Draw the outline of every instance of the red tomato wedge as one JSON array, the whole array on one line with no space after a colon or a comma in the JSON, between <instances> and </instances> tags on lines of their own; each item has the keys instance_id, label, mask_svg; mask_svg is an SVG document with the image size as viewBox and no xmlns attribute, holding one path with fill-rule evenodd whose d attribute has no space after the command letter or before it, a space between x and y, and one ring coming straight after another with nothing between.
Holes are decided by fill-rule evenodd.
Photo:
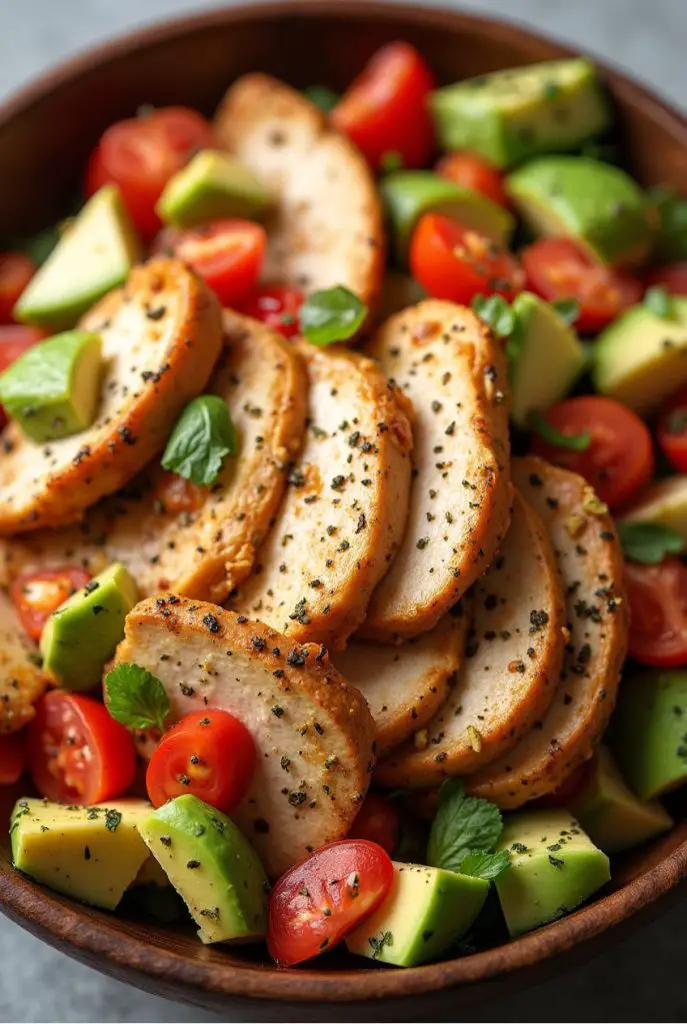
<instances>
[{"instance_id":1,"label":"red tomato wedge","mask_svg":"<svg viewBox=\"0 0 687 1024\"><path fill-rule=\"evenodd\" d=\"M433 77L417 50L406 42L394 42L384 46L375 53L363 71L353 82L331 113L332 122L337 129L350 137L374 169L380 169L384 156L394 154L405 168L420 168L427 165L434 149L434 130L427 100L435 85Z\"/></svg>"},{"instance_id":2,"label":"red tomato wedge","mask_svg":"<svg viewBox=\"0 0 687 1024\"><path fill-rule=\"evenodd\" d=\"M155 498L167 513L195 512L202 508L209 488L198 485L176 473L161 470L156 478L155 489Z\"/></svg>"},{"instance_id":3,"label":"red tomato wedge","mask_svg":"<svg viewBox=\"0 0 687 1024\"><path fill-rule=\"evenodd\" d=\"M133 742L126 728L112 719L103 704L91 698L59 690L52 690L43 695L36 704L36 716L28 725L28 768L40 795L50 800L81 805L92 804L124 795L135 779L136 757Z\"/></svg>"},{"instance_id":4,"label":"red tomato wedge","mask_svg":"<svg viewBox=\"0 0 687 1024\"><path fill-rule=\"evenodd\" d=\"M17 577L11 585L10 594L26 633L33 639L39 640L48 617L71 596L92 578L90 574L76 566L67 566L52 570L31 571Z\"/></svg>"},{"instance_id":5,"label":"red tomato wedge","mask_svg":"<svg viewBox=\"0 0 687 1024\"><path fill-rule=\"evenodd\" d=\"M300 331L299 315L305 296L295 288L274 284L258 288L237 306L238 311L264 323L287 338L295 337Z\"/></svg>"},{"instance_id":6,"label":"red tomato wedge","mask_svg":"<svg viewBox=\"0 0 687 1024\"><path fill-rule=\"evenodd\" d=\"M654 268L647 274L644 280L647 287L661 286L671 293L678 295L687 295L687 262L678 262Z\"/></svg>"},{"instance_id":7,"label":"red tomato wedge","mask_svg":"<svg viewBox=\"0 0 687 1024\"><path fill-rule=\"evenodd\" d=\"M362 805L348 834L348 838L355 838L364 839L379 845L391 856L398 842L400 825L398 812L393 802L380 794L369 791Z\"/></svg>"},{"instance_id":8,"label":"red tomato wedge","mask_svg":"<svg viewBox=\"0 0 687 1024\"><path fill-rule=\"evenodd\" d=\"M477 294L499 294L510 300L524 287L524 274L515 256L495 243L474 231L465 228L441 214L428 213L422 217L415 228L411 241L409 259L412 274L432 297L469 305Z\"/></svg>"},{"instance_id":9,"label":"red tomato wedge","mask_svg":"<svg viewBox=\"0 0 687 1024\"><path fill-rule=\"evenodd\" d=\"M447 153L437 162L435 170L441 177L481 193L494 202L504 207L509 207L509 199L504 186L504 174L483 158L470 152L464 151Z\"/></svg>"},{"instance_id":10,"label":"red tomato wedge","mask_svg":"<svg viewBox=\"0 0 687 1024\"><path fill-rule=\"evenodd\" d=\"M240 802L250 786L255 769L257 755L252 735L239 719L224 710L210 708L187 715L164 734L150 761L146 776L146 785L150 801L157 807L175 797L189 793L229 815Z\"/></svg>"},{"instance_id":11,"label":"red tomato wedge","mask_svg":"<svg viewBox=\"0 0 687 1024\"><path fill-rule=\"evenodd\" d=\"M211 148L214 143L212 128L209 122L197 112L185 107L166 107L137 117L116 122L105 131L90 158L86 172L85 187L86 195L90 196L108 182L118 186L125 204L138 230L144 239L151 239L161 225L155 206L168 180L183 167L197 150Z\"/></svg>"},{"instance_id":12,"label":"red tomato wedge","mask_svg":"<svg viewBox=\"0 0 687 1024\"><path fill-rule=\"evenodd\" d=\"M591 484L600 499L615 509L627 503L650 479L653 473L654 461L651 435L647 427L635 413L614 399L595 395L574 397L552 407L545 415L546 421L559 433L570 436L577 436L587 433L592 437L589 445L584 451L573 451L553 445L537 436L532 438L532 452L549 461L579 474Z\"/></svg>"},{"instance_id":13,"label":"red tomato wedge","mask_svg":"<svg viewBox=\"0 0 687 1024\"><path fill-rule=\"evenodd\" d=\"M377 908L389 891L393 880L393 865L387 853L378 844L361 839L348 839L324 846L280 878L272 890L269 901L267 942L269 953L279 966L289 966L299 963L332 948Z\"/></svg>"},{"instance_id":14,"label":"red tomato wedge","mask_svg":"<svg viewBox=\"0 0 687 1024\"><path fill-rule=\"evenodd\" d=\"M36 328L20 325L0 326L0 373L6 369L29 348L45 337L45 333ZM4 409L0 405L0 431L5 426L7 419Z\"/></svg>"},{"instance_id":15,"label":"red tomato wedge","mask_svg":"<svg viewBox=\"0 0 687 1024\"><path fill-rule=\"evenodd\" d=\"M527 278L527 287L550 302L562 299L575 299L581 311L574 327L582 333L596 333L641 299L645 287L639 279L597 264L569 238L542 238L522 252L522 262Z\"/></svg>"},{"instance_id":16,"label":"red tomato wedge","mask_svg":"<svg viewBox=\"0 0 687 1024\"><path fill-rule=\"evenodd\" d=\"M0 736L0 786L12 785L20 779L26 766L26 732L22 731Z\"/></svg>"},{"instance_id":17,"label":"red tomato wedge","mask_svg":"<svg viewBox=\"0 0 687 1024\"><path fill-rule=\"evenodd\" d=\"M687 665L687 568L679 558L669 557L656 566L627 562L625 568L625 578L631 614L631 624L629 636L629 655L641 664L662 668L674 668Z\"/></svg>"},{"instance_id":18,"label":"red tomato wedge","mask_svg":"<svg viewBox=\"0 0 687 1024\"><path fill-rule=\"evenodd\" d=\"M656 430L656 436L659 446L668 460L675 470L681 473L687 473L687 388L683 388L667 402L661 413Z\"/></svg>"},{"instance_id":19,"label":"red tomato wedge","mask_svg":"<svg viewBox=\"0 0 687 1024\"><path fill-rule=\"evenodd\" d=\"M0 252L0 326L13 323L13 309L20 296L35 273L36 268L34 262L25 254L14 252Z\"/></svg>"}]
</instances>

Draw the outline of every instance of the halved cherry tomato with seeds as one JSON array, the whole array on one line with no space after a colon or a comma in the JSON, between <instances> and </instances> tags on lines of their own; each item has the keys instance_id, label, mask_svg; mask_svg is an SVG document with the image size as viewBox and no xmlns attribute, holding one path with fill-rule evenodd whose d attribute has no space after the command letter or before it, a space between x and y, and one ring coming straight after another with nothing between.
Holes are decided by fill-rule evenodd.
<instances>
[{"instance_id":1,"label":"halved cherry tomato with seeds","mask_svg":"<svg viewBox=\"0 0 687 1024\"><path fill-rule=\"evenodd\" d=\"M294 288L275 284L265 286L254 291L241 303L236 307L240 312L264 323L287 338L293 337L300 333L300 324L299 320L300 310L305 298L302 292Z\"/></svg>"},{"instance_id":2,"label":"halved cherry tomato with seeds","mask_svg":"<svg viewBox=\"0 0 687 1024\"><path fill-rule=\"evenodd\" d=\"M10 594L26 633L34 640L38 640L50 615L92 578L88 572L76 566L67 566L50 570L30 571L19 576L11 583Z\"/></svg>"},{"instance_id":3,"label":"halved cherry tomato with seeds","mask_svg":"<svg viewBox=\"0 0 687 1024\"><path fill-rule=\"evenodd\" d=\"M657 565L647 565L627 561L625 567L625 580L629 601L631 621L628 654L641 664L662 668L675 668L687 665L687 566L678 558L670 556Z\"/></svg>"},{"instance_id":4,"label":"halved cherry tomato with seeds","mask_svg":"<svg viewBox=\"0 0 687 1024\"><path fill-rule=\"evenodd\" d=\"M176 473L162 470L157 474L154 491L156 501L162 506L162 511L170 513L194 512L203 507L209 488L198 485Z\"/></svg>"},{"instance_id":5,"label":"halved cherry tomato with seeds","mask_svg":"<svg viewBox=\"0 0 687 1024\"><path fill-rule=\"evenodd\" d=\"M676 471L682 473L687 472L687 388L683 388L678 393L668 400L661 413L656 430L657 441L663 453Z\"/></svg>"},{"instance_id":6,"label":"halved cherry tomato with seeds","mask_svg":"<svg viewBox=\"0 0 687 1024\"><path fill-rule=\"evenodd\" d=\"M479 192L496 203L504 207L509 207L509 199L504 186L504 174L483 158L473 153L465 151L447 153L437 163L435 169L440 176L472 190Z\"/></svg>"},{"instance_id":7,"label":"halved cherry tomato with seeds","mask_svg":"<svg viewBox=\"0 0 687 1024\"><path fill-rule=\"evenodd\" d=\"M0 252L0 326L13 323L13 310L16 303L33 276L36 270L35 264L27 255L16 252Z\"/></svg>"},{"instance_id":8,"label":"halved cherry tomato with seeds","mask_svg":"<svg viewBox=\"0 0 687 1024\"><path fill-rule=\"evenodd\" d=\"M356 838L365 839L378 844L390 855L394 852L399 836L400 824L398 811L392 801L376 792L368 792L362 805L348 834L348 838Z\"/></svg>"},{"instance_id":9,"label":"halved cherry tomato with seeds","mask_svg":"<svg viewBox=\"0 0 687 1024\"><path fill-rule=\"evenodd\" d=\"M22 777L26 764L26 732L22 731L0 736L0 786L11 785L15 783Z\"/></svg>"},{"instance_id":10,"label":"halved cherry tomato with seeds","mask_svg":"<svg viewBox=\"0 0 687 1024\"><path fill-rule=\"evenodd\" d=\"M268 951L279 966L291 966L331 949L378 907L390 890L393 880L393 865L387 853L378 844L362 839L346 839L323 847L282 876L271 891L268 907Z\"/></svg>"}]
</instances>

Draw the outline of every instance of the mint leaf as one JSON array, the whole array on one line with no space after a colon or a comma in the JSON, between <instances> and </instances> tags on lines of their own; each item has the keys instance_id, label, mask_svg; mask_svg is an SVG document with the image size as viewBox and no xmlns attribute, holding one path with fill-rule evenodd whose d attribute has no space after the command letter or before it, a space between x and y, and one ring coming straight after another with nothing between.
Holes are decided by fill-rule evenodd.
<instances>
[{"instance_id":1,"label":"mint leaf","mask_svg":"<svg viewBox=\"0 0 687 1024\"><path fill-rule=\"evenodd\" d=\"M550 304L565 323L571 326L576 322L580 314L580 306L577 300L569 298L555 300Z\"/></svg>"},{"instance_id":2,"label":"mint leaf","mask_svg":"<svg viewBox=\"0 0 687 1024\"><path fill-rule=\"evenodd\" d=\"M618 534L625 556L632 561L652 565L659 564L668 554L680 554L685 550L685 544L683 538L673 529L658 523L642 522L618 522L617 527Z\"/></svg>"},{"instance_id":3,"label":"mint leaf","mask_svg":"<svg viewBox=\"0 0 687 1024\"><path fill-rule=\"evenodd\" d=\"M324 112L329 113L338 103L340 98L339 94L325 86L315 84L303 90L303 95L314 105Z\"/></svg>"},{"instance_id":4,"label":"mint leaf","mask_svg":"<svg viewBox=\"0 0 687 1024\"><path fill-rule=\"evenodd\" d=\"M674 303L673 298L667 290L662 286L658 285L649 288L644 295L643 303L654 315L663 319L672 319L674 316Z\"/></svg>"},{"instance_id":5,"label":"mint leaf","mask_svg":"<svg viewBox=\"0 0 687 1024\"><path fill-rule=\"evenodd\" d=\"M194 399L185 407L173 430L161 459L163 468L178 474L198 485L210 485L216 480L226 456L236 454L237 448L236 433L225 401L217 396L203 395Z\"/></svg>"},{"instance_id":6,"label":"mint leaf","mask_svg":"<svg viewBox=\"0 0 687 1024\"><path fill-rule=\"evenodd\" d=\"M170 711L169 697L161 681L147 670L135 664L122 663L110 671L105 678L104 685L105 702L109 713L115 720L132 729L158 728L162 731Z\"/></svg>"},{"instance_id":7,"label":"mint leaf","mask_svg":"<svg viewBox=\"0 0 687 1024\"><path fill-rule=\"evenodd\" d=\"M491 328L497 338L506 338L510 336L515 328L516 318L514 311L509 304L503 297L498 295L486 296L479 294L472 299L471 307L478 317Z\"/></svg>"},{"instance_id":8,"label":"mint leaf","mask_svg":"<svg viewBox=\"0 0 687 1024\"><path fill-rule=\"evenodd\" d=\"M581 452L588 449L592 439L589 430L576 435L563 434L550 424L540 412L534 412L531 417L531 427L545 442L555 447L572 451Z\"/></svg>"},{"instance_id":9,"label":"mint leaf","mask_svg":"<svg viewBox=\"0 0 687 1024\"><path fill-rule=\"evenodd\" d=\"M461 861L459 869L460 873L484 879L491 880L497 877L510 867L510 853L506 850L497 851L492 853L484 850L473 850Z\"/></svg>"},{"instance_id":10,"label":"mint leaf","mask_svg":"<svg viewBox=\"0 0 687 1024\"><path fill-rule=\"evenodd\" d=\"M494 847L502 833L502 818L499 808L489 801L479 798L466 796L463 784L459 779L446 779L442 785L439 795L439 807L431 826L427 851L427 861L429 865L460 872L462 862L474 850L486 851Z\"/></svg>"},{"instance_id":11,"label":"mint leaf","mask_svg":"<svg viewBox=\"0 0 687 1024\"><path fill-rule=\"evenodd\" d=\"M367 317L367 308L354 293L345 287L339 285L331 288L314 292L305 299L300 311L300 319L301 331L308 341L319 346L326 346L333 343L346 340L354 335Z\"/></svg>"}]
</instances>

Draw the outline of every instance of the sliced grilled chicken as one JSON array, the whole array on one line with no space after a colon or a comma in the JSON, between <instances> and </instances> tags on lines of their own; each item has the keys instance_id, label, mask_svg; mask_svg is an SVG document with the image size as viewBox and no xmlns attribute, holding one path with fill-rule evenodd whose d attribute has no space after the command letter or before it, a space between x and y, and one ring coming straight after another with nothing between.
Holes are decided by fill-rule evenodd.
<instances>
[{"instance_id":1,"label":"sliced grilled chicken","mask_svg":"<svg viewBox=\"0 0 687 1024\"><path fill-rule=\"evenodd\" d=\"M446 776L462 775L488 763L513 746L549 706L559 677L566 634L563 592L552 547L539 517L515 491L511 525L500 552L484 576L473 586L472 619L464 661L448 700L425 728L379 763L376 778L385 785L423 787L439 781Z\"/></svg>"},{"instance_id":2,"label":"sliced grilled chicken","mask_svg":"<svg viewBox=\"0 0 687 1024\"><path fill-rule=\"evenodd\" d=\"M225 348L206 390L225 398L237 432L238 454L227 459L212 488L182 490L180 508L166 508L160 497L164 475L158 467L151 478L89 511L82 523L57 530L43 530L0 545L0 552L5 564L5 581L28 568L57 566L76 562L95 574L112 561L122 561L135 577L142 595L168 590L220 603L250 573L257 548L268 531L284 492L289 465L299 450L304 432L307 383L302 361L292 345L260 323L225 310L223 317Z\"/></svg>"},{"instance_id":3,"label":"sliced grilled chicken","mask_svg":"<svg viewBox=\"0 0 687 1024\"><path fill-rule=\"evenodd\" d=\"M163 447L182 408L205 386L221 347L221 319L217 299L194 273L177 260L159 258L133 270L125 287L107 295L83 318L80 327L100 333L105 370L101 386L102 395L96 420L86 431L40 446L26 439L17 426L11 423L3 438L4 455L0 461L0 534L9 534L78 520L86 509L125 484Z\"/></svg>"},{"instance_id":4,"label":"sliced grilled chicken","mask_svg":"<svg viewBox=\"0 0 687 1024\"><path fill-rule=\"evenodd\" d=\"M485 570L507 531L510 504L508 424L504 346L495 343L487 327L469 309L446 302L426 300L390 318L368 345L367 350L412 401L415 410L413 460L415 468L409 516L403 544L391 568L374 594L360 635L377 641L394 642L430 630Z\"/></svg>"},{"instance_id":5,"label":"sliced grilled chicken","mask_svg":"<svg viewBox=\"0 0 687 1024\"><path fill-rule=\"evenodd\" d=\"M35 645L29 640L17 618L13 605L5 593L0 590L0 735L17 731L34 717L33 705L45 690L48 682L40 668L40 662Z\"/></svg>"},{"instance_id":6,"label":"sliced grilled chicken","mask_svg":"<svg viewBox=\"0 0 687 1024\"><path fill-rule=\"evenodd\" d=\"M509 753L465 781L470 791L494 801L504 808L514 808L556 789L579 763L588 758L605 728L614 705L621 669L627 651L628 607L623 585L623 555L611 520L587 483L579 476L532 457L513 460L513 474L518 487L545 522L555 548L566 592L569 637L562 674L550 709Z\"/></svg>"},{"instance_id":7,"label":"sliced grilled chicken","mask_svg":"<svg viewBox=\"0 0 687 1024\"><path fill-rule=\"evenodd\" d=\"M361 692L367 701L376 726L378 755L382 756L419 730L436 713L448 696L463 655L469 617L460 603L453 612L444 617L434 629L399 646L379 645L353 640L335 658L335 664L347 680Z\"/></svg>"},{"instance_id":8,"label":"sliced grilled chicken","mask_svg":"<svg viewBox=\"0 0 687 1024\"><path fill-rule=\"evenodd\" d=\"M277 280L308 292L337 285L346 286L370 306L380 290L384 266L384 248L380 202L373 177L361 153L343 136L330 127L324 114L294 89L264 74L248 74L239 79L228 91L216 115L213 129L219 142L262 179L276 199L276 211L268 223L268 251L264 272L265 280Z\"/></svg>"},{"instance_id":9,"label":"sliced grilled chicken","mask_svg":"<svg viewBox=\"0 0 687 1024\"><path fill-rule=\"evenodd\" d=\"M290 474L290 485L273 528L259 552L253 574L230 602L231 607L281 630L291 638L325 643L332 650L340 649L363 618L372 591L388 567L401 542L407 514L410 477L411 428L406 414L383 374L371 360L342 348L319 349L304 344L300 349L306 362L309 382L308 427L304 450Z\"/></svg>"},{"instance_id":10,"label":"sliced grilled chicken","mask_svg":"<svg viewBox=\"0 0 687 1024\"><path fill-rule=\"evenodd\" d=\"M268 873L274 878L318 847L346 835L368 786L374 755L374 725L363 697L333 668L326 652L314 644L298 645L269 628L211 604L171 596L140 602L126 618L126 634L116 653L116 663L135 663L155 674L163 683L170 699L173 720L196 710L201 718L207 706L225 708L237 716L251 732L257 747L257 768L248 794L232 815L255 847Z\"/></svg>"}]
</instances>

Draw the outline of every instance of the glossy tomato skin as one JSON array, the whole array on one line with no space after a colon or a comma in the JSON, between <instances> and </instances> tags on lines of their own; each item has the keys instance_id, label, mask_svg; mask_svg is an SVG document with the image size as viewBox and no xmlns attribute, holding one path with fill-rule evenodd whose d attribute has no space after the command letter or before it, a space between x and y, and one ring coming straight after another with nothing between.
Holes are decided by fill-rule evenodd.
<instances>
[{"instance_id":1,"label":"glossy tomato skin","mask_svg":"<svg viewBox=\"0 0 687 1024\"><path fill-rule=\"evenodd\" d=\"M118 187L130 215L142 237L146 240L152 238L162 225L155 211L155 206L168 180L183 167L197 150L211 148L214 143L212 128L209 122L196 111L183 107L168 107L155 110L151 113L117 122L106 129L90 158L86 172L85 187L86 195L90 197L104 185L110 183Z\"/></svg>"},{"instance_id":2,"label":"glossy tomato skin","mask_svg":"<svg viewBox=\"0 0 687 1024\"><path fill-rule=\"evenodd\" d=\"M625 579L630 609L629 656L644 665L661 668L677 668L687 665L687 568L678 557L668 557L656 566L627 562L625 566Z\"/></svg>"},{"instance_id":3,"label":"glossy tomato skin","mask_svg":"<svg viewBox=\"0 0 687 1024\"><path fill-rule=\"evenodd\" d=\"M656 437L660 448L670 463L677 472L687 473L687 388L683 388L678 393L668 400L661 413L656 430Z\"/></svg>"},{"instance_id":4,"label":"glossy tomato skin","mask_svg":"<svg viewBox=\"0 0 687 1024\"><path fill-rule=\"evenodd\" d=\"M683 296L687 294L687 262L677 262L652 269L645 277L645 283L647 287L663 286L670 293Z\"/></svg>"},{"instance_id":5,"label":"glossy tomato skin","mask_svg":"<svg viewBox=\"0 0 687 1024\"><path fill-rule=\"evenodd\" d=\"M93 577L84 570L75 566L66 566L52 570L30 571L15 578L10 589L10 595L25 631L33 640L39 640L47 619L62 604Z\"/></svg>"},{"instance_id":6,"label":"glossy tomato skin","mask_svg":"<svg viewBox=\"0 0 687 1024\"><path fill-rule=\"evenodd\" d=\"M507 208L509 204L509 199L504 186L504 174L483 158L473 153L466 151L456 151L445 155L437 163L435 169L440 176L475 191L479 192L497 204Z\"/></svg>"},{"instance_id":7,"label":"glossy tomato skin","mask_svg":"<svg viewBox=\"0 0 687 1024\"><path fill-rule=\"evenodd\" d=\"M45 337L44 332L36 328L20 325L0 326L0 373L6 369L28 349ZM4 409L0 405L0 431L6 425L7 419Z\"/></svg>"},{"instance_id":8,"label":"glossy tomato skin","mask_svg":"<svg viewBox=\"0 0 687 1024\"><path fill-rule=\"evenodd\" d=\"M412 235L409 256L410 267L414 277L432 297L469 305L475 296L498 294L511 301L524 285L524 274L515 256L488 239L440 214L428 213L421 218Z\"/></svg>"},{"instance_id":9,"label":"glossy tomato skin","mask_svg":"<svg viewBox=\"0 0 687 1024\"><path fill-rule=\"evenodd\" d=\"M240 312L264 323L287 338L292 338L300 333L299 314L305 298L302 292L292 287L273 284L254 289L237 307Z\"/></svg>"},{"instance_id":10,"label":"glossy tomato skin","mask_svg":"<svg viewBox=\"0 0 687 1024\"><path fill-rule=\"evenodd\" d=\"M348 834L349 839L355 838L366 839L379 845L391 856L398 842L400 828L400 821L398 812L393 802L380 794L369 790Z\"/></svg>"},{"instance_id":11,"label":"glossy tomato skin","mask_svg":"<svg viewBox=\"0 0 687 1024\"><path fill-rule=\"evenodd\" d=\"M405 168L421 168L428 164L434 150L434 130L427 100L435 85L434 79L418 51L408 43L396 42L385 45L375 53L361 74L354 81L331 113L331 120L336 128L351 138L375 170L380 170L385 154L396 154Z\"/></svg>"},{"instance_id":12,"label":"glossy tomato skin","mask_svg":"<svg viewBox=\"0 0 687 1024\"><path fill-rule=\"evenodd\" d=\"M614 399L595 395L586 395L568 399L548 409L545 417L548 423L561 433L573 436L589 432L592 441L586 450L578 452L553 446L537 436L532 438L532 452L548 461L580 474L591 484L599 498L608 504L611 509L618 509L632 499L650 480L654 470L654 459L651 435L647 427L635 413Z\"/></svg>"},{"instance_id":13,"label":"glossy tomato skin","mask_svg":"<svg viewBox=\"0 0 687 1024\"><path fill-rule=\"evenodd\" d=\"M60 690L52 690L44 694L35 705L36 714L27 729L28 768L34 783L42 796L50 800L81 805L93 804L124 795L135 779L136 757L132 739L126 728L111 718L104 705L92 698Z\"/></svg>"},{"instance_id":14,"label":"glossy tomato skin","mask_svg":"<svg viewBox=\"0 0 687 1024\"><path fill-rule=\"evenodd\" d=\"M149 798L156 807L178 796L190 793L227 814L231 814L249 789L256 766L257 753L252 735L240 720L225 710L210 708L188 714L164 734L148 765L146 784Z\"/></svg>"},{"instance_id":15,"label":"glossy tomato skin","mask_svg":"<svg viewBox=\"0 0 687 1024\"><path fill-rule=\"evenodd\" d=\"M12 785L20 780L26 765L26 732L22 731L0 736L0 786Z\"/></svg>"},{"instance_id":16,"label":"glossy tomato skin","mask_svg":"<svg viewBox=\"0 0 687 1024\"><path fill-rule=\"evenodd\" d=\"M0 325L8 325L13 323L13 310L16 303L36 271L36 267L34 263L27 255L16 252L0 252Z\"/></svg>"},{"instance_id":17,"label":"glossy tomato skin","mask_svg":"<svg viewBox=\"0 0 687 1024\"><path fill-rule=\"evenodd\" d=\"M346 839L323 847L282 876L274 886L269 898L267 940L269 953L279 966L290 966L302 962L332 948L377 908L389 892L393 881L393 865L387 853L378 844L362 839Z\"/></svg>"},{"instance_id":18,"label":"glossy tomato skin","mask_svg":"<svg viewBox=\"0 0 687 1024\"><path fill-rule=\"evenodd\" d=\"M639 279L628 274L612 270L594 262L573 240L565 238L542 238L523 251L522 262L529 289L550 302L562 299L576 299L581 310L574 327L582 333L597 333L642 298L644 287Z\"/></svg>"}]
</instances>

